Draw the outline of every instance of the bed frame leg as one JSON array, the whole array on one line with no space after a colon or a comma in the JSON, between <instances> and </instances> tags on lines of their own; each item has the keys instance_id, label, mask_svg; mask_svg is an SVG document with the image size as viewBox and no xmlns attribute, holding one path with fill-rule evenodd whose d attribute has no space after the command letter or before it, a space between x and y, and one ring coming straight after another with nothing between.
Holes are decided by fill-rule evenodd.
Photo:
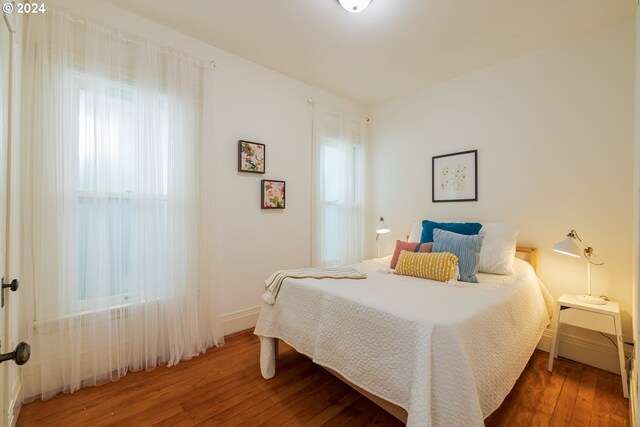
<instances>
[{"instance_id":1,"label":"bed frame leg","mask_svg":"<svg viewBox=\"0 0 640 427\"><path fill-rule=\"evenodd\" d=\"M261 346L260 351L260 367L263 378L268 379L275 377L276 367L277 344L278 340L274 338L264 337L260 337Z\"/></svg>"}]
</instances>

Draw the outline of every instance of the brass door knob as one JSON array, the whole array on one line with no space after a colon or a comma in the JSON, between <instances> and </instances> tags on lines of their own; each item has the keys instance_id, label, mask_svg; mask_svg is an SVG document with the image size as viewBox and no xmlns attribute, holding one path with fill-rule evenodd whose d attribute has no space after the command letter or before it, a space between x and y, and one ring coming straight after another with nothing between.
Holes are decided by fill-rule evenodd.
<instances>
[{"instance_id":1,"label":"brass door knob","mask_svg":"<svg viewBox=\"0 0 640 427\"><path fill-rule=\"evenodd\" d=\"M5 283L4 280L4 276L1 281L0 296L0 308L4 306L5 302L4 301L4 289L7 288L14 292L18 290L19 286L19 282L18 279L14 279L9 283Z\"/></svg>"},{"instance_id":2,"label":"brass door knob","mask_svg":"<svg viewBox=\"0 0 640 427\"><path fill-rule=\"evenodd\" d=\"M14 360L17 365L21 365L25 364L30 359L31 349L29 344L24 342L20 342L16 347L14 351L8 353L0 354L0 363L10 360Z\"/></svg>"}]
</instances>

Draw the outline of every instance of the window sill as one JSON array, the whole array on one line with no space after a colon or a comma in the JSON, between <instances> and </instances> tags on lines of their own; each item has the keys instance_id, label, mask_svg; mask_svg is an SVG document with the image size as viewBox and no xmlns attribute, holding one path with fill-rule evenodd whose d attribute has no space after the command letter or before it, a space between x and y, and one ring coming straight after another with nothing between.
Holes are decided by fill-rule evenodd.
<instances>
[{"instance_id":1,"label":"window sill","mask_svg":"<svg viewBox=\"0 0 640 427\"><path fill-rule=\"evenodd\" d=\"M68 314L61 317L45 320L34 320L32 326L35 332L41 335L46 335L59 332L63 330L68 330L74 327L87 327L96 322L96 320L101 323L105 321L120 321L128 317L132 309L155 305L162 301L168 301L170 297L164 297L153 300L143 301L144 300L129 301L107 307L87 309Z\"/></svg>"}]
</instances>

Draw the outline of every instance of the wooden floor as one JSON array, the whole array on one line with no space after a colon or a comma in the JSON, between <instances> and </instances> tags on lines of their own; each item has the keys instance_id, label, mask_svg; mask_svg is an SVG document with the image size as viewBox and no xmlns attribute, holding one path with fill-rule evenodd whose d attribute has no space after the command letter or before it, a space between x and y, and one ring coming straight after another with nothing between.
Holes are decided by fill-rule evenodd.
<instances>
[{"instance_id":1,"label":"wooden floor","mask_svg":"<svg viewBox=\"0 0 640 427\"><path fill-rule=\"evenodd\" d=\"M90 425L139 426L154 425L275 426L279 425L296 426L401 426L400 422L321 368L287 346L282 344L277 375L269 381L261 379L259 367L259 341L249 330L227 338L225 347L210 350L205 354L171 368L162 367L150 372L132 373L116 382L97 387L85 388L71 395L59 395L47 401L36 401L23 406L17 426L75 426ZM622 397L620 377L601 370L559 358L552 374L546 371L547 353L536 351L516 385L501 407L485 421L486 426L541 426L545 425L606 426L628 426L628 401Z\"/></svg>"}]
</instances>

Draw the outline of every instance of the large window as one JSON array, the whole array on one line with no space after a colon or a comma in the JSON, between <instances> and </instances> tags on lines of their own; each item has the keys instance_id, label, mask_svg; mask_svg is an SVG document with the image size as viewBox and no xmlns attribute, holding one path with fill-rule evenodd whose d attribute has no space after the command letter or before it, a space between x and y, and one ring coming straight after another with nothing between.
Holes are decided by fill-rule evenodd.
<instances>
[{"instance_id":1,"label":"large window","mask_svg":"<svg viewBox=\"0 0 640 427\"><path fill-rule=\"evenodd\" d=\"M83 310L120 303L135 302L167 294L166 281L152 281L152 286L139 284L143 277L136 272L135 264L143 259L139 252L152 234L155 242L166 242L169 228L167 207L169 158L168 137L167 96L161 93L145 94L145 105L140 105L141 99L135 88L124 84L103 80L92 81L77 73L72 73L77 115L77 268L76 310ZM159 245L144 255L145 262L161 266L166 264L169 254L165 247ZM150 122L135 120L141 108L145 108L145 115L151 115L152 130L141 128ZM149 131L154 135L152 144L145 141Z\"/></svg>"},{"instance_id":2,"label":"large window","mask_svg":"<svg viewBox=\"0 0 640 427\"><path fill-rule=\"evenodd\" d=\"M72 392L81 387L116 379L130 371L150 370L159 364L173 365L221 342L215 272L213 232L200 221L215 222L213 204L202 200L202 164L210 174L209 148L202 141L212 142L213 68L196 58L67 13L49 6L46 14L24 20L21 31L20 145L21 280L20 321L26 338L33 347L32 362L25 366L23 396L47 399L59 392Z\"/></svg>"}]
</instances>

